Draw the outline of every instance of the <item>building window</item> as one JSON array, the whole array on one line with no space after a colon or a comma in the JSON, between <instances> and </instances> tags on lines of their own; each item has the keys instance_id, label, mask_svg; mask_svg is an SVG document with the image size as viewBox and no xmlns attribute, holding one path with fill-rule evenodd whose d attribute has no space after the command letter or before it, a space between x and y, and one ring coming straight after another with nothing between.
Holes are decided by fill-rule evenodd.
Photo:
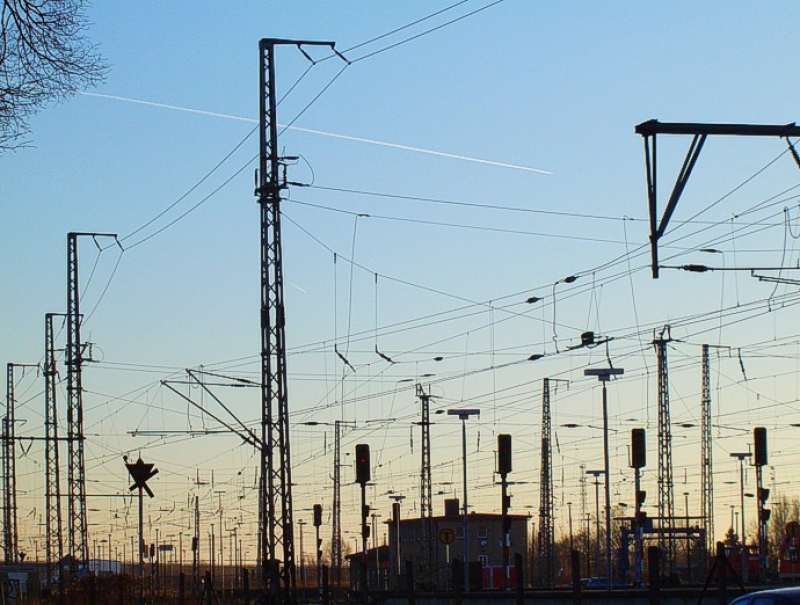
<instances>
[{"instance_id":1,"label":"building window","mask_svg":"<svg viewBox=\"0 0 800 605\"><path fill-rule=\"evenodd\" d=\"M481 526L480 528L479 526L478 536L479 538L484 539L488 538L488 530L486 526Z\"/></svg>"},{"instance_id":2,"label":"building window","mask_svg":"<svg viewBox=\"0 0 800 605\"><path fill-rule=\"evenodd\" d=\"M481 565L482 568L488 567L488 555L479 555L479 561Z\"/></svg>"}]
</instances>

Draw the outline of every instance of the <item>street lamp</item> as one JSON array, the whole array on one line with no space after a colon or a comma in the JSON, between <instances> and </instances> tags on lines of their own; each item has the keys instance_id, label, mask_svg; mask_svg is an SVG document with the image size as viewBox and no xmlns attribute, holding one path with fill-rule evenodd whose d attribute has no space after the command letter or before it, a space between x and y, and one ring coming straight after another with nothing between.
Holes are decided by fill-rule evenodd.
<instances>
[{"instance_id":1,"label":"street lamp","mask_svg":"<svg viewBox=\"0 0 800 605\"><path fill-rule=\"evenodd\" d=\"M468 592L469 584L469 551L468 528L468 507L467 484L467 465L466 442L466 421L471 415L480 416L480 410L475 408L466 408L462 409L449 409L446 414L456 416L462 421L462 447L463 469L463 515L464 573L464 592Z\"/></svg>"},{"instance_id":2,"label":"street lamp","mask_svg":"<svg viewBox=\"0 0 800 605\"><path fill-rule=\"evenodd\" d=\"M612 376L618 376L624 374L624 369L608 367L610 368L589 368L584 370L584 376L596 376L602 384L603 431L604 453L605 486L606 548L606 567L608 588L610 591L612 586L611 547L611 521L610 498L610 473L608 435L607 385L607 383Z\"/></svg>"},{"instance_id":3,"label":"street lamp","mask_svg":"<svg viewBox=\"0 0 800 605\"><path fill-rule=\"evenodd\" d=\"M740 539L742 546L740 558L741 562L742 581L746 583L747 579L746 548L745 526L744 489L744 460L751 457L751 452L734 452L729 455L739 460L740 474L740 488L741 532Z\"/></svg>"}]
</instances>

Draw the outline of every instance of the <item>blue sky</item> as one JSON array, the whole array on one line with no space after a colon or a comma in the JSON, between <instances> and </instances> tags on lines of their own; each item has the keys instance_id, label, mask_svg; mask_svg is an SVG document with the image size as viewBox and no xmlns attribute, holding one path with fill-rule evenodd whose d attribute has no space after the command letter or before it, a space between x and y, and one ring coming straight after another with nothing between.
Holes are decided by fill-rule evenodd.
<instances>
[{"instance_id":1,"label":"blue sky","mask_svg":"<svg viewBox=\"0 0 800 605\"><path fill-rule=\"evenodd\" d=\"M799 7L790 1L758 6L743 2L611 3L541 3L508 0L462 21L349 67L299 119L296 126L542 169L549 176L287 130L281 141L287 153L306 157L317 185L607 216L605 220L487 210L296 188L289 195L297 200L368 214L588 238L579 240L366 218L357 221L354 258L371 271L354 270L350 297L350 266L327 252L291 223L284 225L290 348L333 338L351 332L375 330L374 272L446 292L447 296L379 278L378 315L381 326L533 288L538 296L550 297L553 281L600 264L647 240L646 222L618 219L646 217L641 139L632 130L642 120L787 123L796 119L797 82L789 74ZM41 111L32 122L34 147L0 157L0 201L4 218L0 340L5 360L36 361L41 357L43 313L64 309L65 232L78 229L128 233L172 202L235 146L253 126L245 122L89 96L79 96ZM144 443L120 435L134 426L186 428L184 407L158 387L135 395L153 408L108 399L160 379L168 370L258 353L258 214L248 169L172 228L124 254L107 293L85 329L105 361L155 365L146 373L101 363L87 371L87 405L99 429L89 453L109 457L97 471L110 488L120 486L120 456ZM257 40L265 36L335 40L342 50L445 6L442 2L234 3L98 4L90 9L91 32L112 68L99 93L251 118L257 116ZM538 379L561 371L580 381L581 366L604 355L555 357L545 365L461 375L491 366L487 350L516 346L515 355L554 351L551 297L525 317L487 327L505 312L475 305L471 318L380 337L380 348L397 352L426 347L397 370L377 364L370 339L351 346L361 374L353 378L344 416L360 420L417 413L411 387L381 384L430 372L451 379L436 389L450 402L476 398L494 411L484 414L478 483L490 481L493 433L515 427L515 440L529 449L526 477L537 479ZM644 271L607 283L611 272L581 276L582 294L556 305L562 347L586 328L626 335L643 325L767 297L773 289L744 275L666 273L656 282ZM709 140L674 220L685 219L730 190L786 148L780 140ZM196 465L215 465L232 498L239 471L254 462L231 438L208 438L148 452L165 470L160 479L163 498L183 499ZM326 421L338 416L335 376L342 371L330 346L323 353L290 357L292 409L301 412L321 402L334 407L312 416ZM765 397L796 399L796 380L771 374L796 367L796 351L786 358L748 361L751 376L764 375L760 386L731 386L725 405L739 427L767 419L749 410ZM797 182L797 170L786 153L774 166L701 218L720 222L706 235L721 236L733 229L725 220ZM779 204L773 227L754 237L723 243L727 265L794 263L791 237L786 252ZM284 212L338 253L350 257L355 217L286 201ZM301 507L329 494L314 490L326 482L330 455L319 455L320 431L298 428L294 439ZM615 439L615 467L624 467L625 412L634 408L639 423L654 419L654 381L645 374L622 383L612 407L621 432ZM367 436L394 464L387 482L413 493L418 448L409 459L409 424L405 421ZM773 313L706 337L737 347L796 332L791 311ZM280 106L280 122L289 122L342 67L332 59L313 68ZM196 202L236 171L257 151L255 138L154 228ZM675 379L678 418L696 418L697 350L678 352L695 360ZM598 393L585 383L565 403L563 421L597 422ZM91 308L107 282L119 253L109 248L100 258L83 307ZM279 91L301 75L308 64L298 52L284 47L278 56ZM661 186L666 192L688 140L663 140ZM652 334L611 344L609 353L653 370L653 354L633 354ZM455 432L442 427L434 462L452 460ZM257 418L255 396L230 395L245 419ZM694 443L676 450L676 462L696 473ZM494 388L508 388L519 400L498 411ZM82 242L82 273L86 277L95 260L93 245ZM37 465L23 461L30 478L30 506L37 501ZM428 22L432 26L483 4L473 1ZM303 162L290 170L292 180L311 182L312 173ZM517 500L538 506L538 489L522 487ZM479 507L495 507L495 493L484 489L474 500ZM567 498L577 496L574 463L564 488ZM699 253L688 253L677 262L717 262ZM738 360L728 359L724 375L738 380ZM32 410L27 430L34 434L42 419ZM573 462L592 458L592 449L575 452ZM575 440L599 444L589 429ZM720 468L734 472L720 449ZM437 366L430 358L444 351L446 361ZM702 235L680 242L699 247ZM453 470L446 465L435 472L441 479Z\"/></svg>"}]
</instances>

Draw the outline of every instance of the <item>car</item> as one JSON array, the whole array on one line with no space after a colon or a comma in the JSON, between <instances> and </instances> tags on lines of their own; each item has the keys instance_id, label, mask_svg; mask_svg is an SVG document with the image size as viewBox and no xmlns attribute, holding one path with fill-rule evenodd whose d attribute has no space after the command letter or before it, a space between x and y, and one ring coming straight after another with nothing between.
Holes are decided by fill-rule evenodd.
<instances>
[{"instance_id":1,"label":"car","mask_svg":"<svg viewBox=\"0 0 800 605\"><path fill-rule=\"evenodd\" d=\"M772 589L754 592L739 597L731 601L729 605L800 605L800 587L788 587L786 588Z\"/></svg>"}]
</instances>

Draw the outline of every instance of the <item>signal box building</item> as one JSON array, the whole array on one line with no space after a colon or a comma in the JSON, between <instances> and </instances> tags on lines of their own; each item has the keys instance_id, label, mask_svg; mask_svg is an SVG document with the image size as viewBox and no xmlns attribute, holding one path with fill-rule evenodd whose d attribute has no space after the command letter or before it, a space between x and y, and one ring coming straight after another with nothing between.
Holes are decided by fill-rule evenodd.
<instances>
[{"instance_id":1,"label":"signal box building","mask_svg":"<svg viewBox=\"0 0 800 605\"><path fill-rule=\"evenodd\" d=\"M463 515L459 512L458 499L446 500L446 515L431 518L432 538L430 555L425 538L427 519L416 518L399 520L399 541L396 520L387 522L389 541L389 586L403 589L408 585L407 572L412 571L415 585L422 588L446 590L451 588L454 580L463 583L464 540L463 529ZM468 517L468 548L471 565L470 584L474 589L503 589L505 574L503 563L503 526L502 515L491 513L471 513ZM511 587L515 586L517 575L527 569L527 557L528 515L509 514L510 536L509 563L511 567ZM522 569L518 571L514 564L516 554L522 555ZM430 558L434 564L429 565Z\"/></svg>"}]
</instances>

